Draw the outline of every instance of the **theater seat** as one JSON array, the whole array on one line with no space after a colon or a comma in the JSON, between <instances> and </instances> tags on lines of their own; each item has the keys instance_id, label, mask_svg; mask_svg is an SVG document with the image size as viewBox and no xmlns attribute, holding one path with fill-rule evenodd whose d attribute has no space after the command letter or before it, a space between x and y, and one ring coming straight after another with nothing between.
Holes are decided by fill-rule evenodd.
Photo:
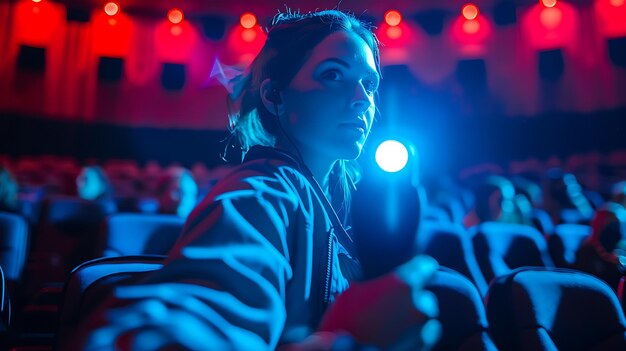
<instances>
[{"instance_id":1,"label":"theater seat","mask_svg":"<svg viewBox=\"0 0 626 351\"><path fill-rule=\"evenodd\" d=\"M480 295L473 283L459 273L448 268L440 268L431 281L425 285L425 289L430 291L437 297L439 308L439 320L442 327L442 333L439 341L432 350L497 350L488 332L488 327L485 309Z\"/></svg>"},{"instance_id":2,"label":"theater seat","mask_svg":"<svg viewBox=\"0 0 626 351\"><path fill-rule=\"evenodd\" d=\"M0 266L4 272L4 278L8 281L13 282L17 282L21 279L26 257L28 242L28 226L26 220L22 217L13 213L0 212Z\"/></svg>"},{"instance_id":3,"label":"theater seat","mask_svg":"<svg viewBox=\"0 0 626 351\"><path fill-rule=\"evenodd\" d=\"M100 256L107 257L116 256L139 255L147 254L150 255L166 255L174 244L180 235L184 224L184 219L175 215L149 214L133 214L126 213L110 215L107 219L105 229L102 231L100 241L101 245Z\"/></svg>"},{"instance_id":4,"label":"theater seat","mask_svg":"<svg viewBox=\"0 0 626 351\"><path fill-rule=\"evenodd\" d=\"M545 237L551 235L554 231L554 225L552 220L549 214L545 210L541 209L533 209L531 215L531 219L533 226L541 232Z\"/></svg>"},{"instance_id":5,"label":"theater seat","mask_svg":"<svg viewBox=\"0 0 626 351\"><path fill-rule=\"evenodd\" d=\"M459 224L445 223L429 221L425 221L420 227L420 231L417 240L417 249L419 253L428 255L436 259L440 265L454 270L462 274L475 284L482 297L486 293L488 285L484 278L476 260L474 254L471 240L464 227Z\"/></svg>"},{"instance_id":6,"label":"theater seat","mask_svg":"<svg viewBox=\"0 0 626 351\"><path fill-rule=\"evenodd\" d=\"M494 340L500 350L626 350L626 319L615 294L607 284L592 276L575 270L556 268L525 267L517 269L506 275L497 277L492 283L485 301L489 326Z\"/></svg>"},{"instance_id":7,"label":"theater seat","mask_svg":"<svg viewBox=\"0 0 626 351\"><path fill-rule=\"evenodd\" d=\"M134 256L108 257L95 259L84 263L74 269L65 284L60 312L58 338L58 345L66 345L70 343L75 332L80 323L103 302L112 291L113 287L127 284L131 284L145 275L161 268L166 256L154 255Z\"/></svg>"},{"instance_id":8,"label":"theater seat","mask_svg":"<svg viewBox=\"0 0 626 351\"><path fill-rule=\"evenodd\" d=\"M576 260L576 254L581 247L583 242L591 233L591 227L587 225L577 224L561 224L556 226L553 234L548 237L548 249L551 257L557 267L572 268L572 266Z\"/></svg>"},{"instance_id":9,"label":"theater seat","mask_svg":"<svg viewBox=\"0 0 626 351\"><path fill-rule=\"evenodd\" d=\"M32 260L29 265L29 272L31 288L38 289L43 283L52 282L63 282L67 274L76 266L81 263L94 258L96 251L98 234L106 216L116 211L115 203L111 200L95 201L88 201L73 197L59 196L46 198L42 207L40 224L36 232Z\"/></svg>"},{"instance_id":10,"label":"theater seat","mask_svg":"<svg viewBox=\"0 0 626 351\"><path fill-rule=\"evenodd\" d=\"M477 261L485 279L488 283L495 277L507 274L513 269L524 266L555 267L548 253L546 240L538 230L530 226L516 224L492 222L487 222L471 228L470 233Z\"/></svg>"},{"instance_id":11,"label":"theater seat","mask_svg":"<svg viewBox=\"0 0 626 351\"><path fill-rule=\"evenodd\" d=\"M4 344L1 342L5 340L11 325L12 312L12 308L10 296L6 283L5 276L2 268L0 266L0 346Z\"/></svg>"}]
</instances>

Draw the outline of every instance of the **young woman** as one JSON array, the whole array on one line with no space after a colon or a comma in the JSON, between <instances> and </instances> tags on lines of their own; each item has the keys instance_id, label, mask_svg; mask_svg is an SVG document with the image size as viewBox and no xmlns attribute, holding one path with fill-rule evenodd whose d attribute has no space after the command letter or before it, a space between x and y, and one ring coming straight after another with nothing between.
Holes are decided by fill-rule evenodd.
<instances>
[{"instance_id":1,"label":"young woman","mask_svg":"<svg viewBox=\"0 0 626 351\"><path fill-rule=\"evenodd\" d=\"M375 111L375 96L380 78L378 42L368 27L350 15L333 10L305 14L289 13L277 15L269 29L266 43L246 74L239 81L233 97L240 100L240 112L231 116L233 132L239 141L245 156L242 164L216 185L188 219L182 237L170 253L164 268L138 284L115 289L115 299L89 326L88 349L111 349L119 347L150 349L174 344L174 348L228 350L269 350L289 346L298 349L321 349L332 346L338 331L349 331L358 342L385 347L430 344L436 339L437 323L430 323L431 333L423 333L423 327L436 313L436 303L431 294L421 290L421 285L437 267L433 259L419 258L374 281L349 285L362 274L352 239L336 212L347 213L353 175L349 163L358 157L372 127ZM334 314L325 313L332 303Z\"/></svg>"}]
</instances>

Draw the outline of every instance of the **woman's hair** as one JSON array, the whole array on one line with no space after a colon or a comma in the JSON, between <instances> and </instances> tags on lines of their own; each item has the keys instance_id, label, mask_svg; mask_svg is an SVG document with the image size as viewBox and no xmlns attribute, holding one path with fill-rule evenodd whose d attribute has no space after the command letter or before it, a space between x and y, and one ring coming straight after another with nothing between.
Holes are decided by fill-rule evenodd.
<instances>
[{"instance_id":1,"label":"woman's hair","mask_svg":"<svg viewBox=\"0 0 626 351\"><path fill-rule=\"evenodd\" d=\"M97 166L85 166L81 171L78 177L83 177L82 184L79 181L78 188L78 193L80 197L83 197L81 186L84 188L88 186L91 187L95 186L98 188L88 188L88 191L95 193L90 195L85 199L94 200L98 200L107 199L113 196L113 189L107 175L101 167ZM95 179L96 183L87 184L85 177L87 172L91 172L95 177Z\"/></svg>"},{"instance_id":2,"label":"woman's hair","mask_svg":"<svg viewBox=\"0 0 626 351\"><path fill-rule=\"evenodd\" d=\"M0 211L5 210L13 211L17 210L18 205L17 198L18 189L18 185L11 173L7 169L0 165Z\"/></svg>"},{"instance_id":3,"label":"woman's hair","mask_svg":"<svg viewBox=\"0 0 626 351\"><path fill-rule=\"evenodd\" d=\"M303 14L289 10L285 13L280 13L275 16L268 30L267 39L262 49L249 67L249 72L236 84L232 98L241 100L238 113L230 113L230 129L239 142L244 153L254 145L275 146L276 137L281 130L278 120L265 108L260 95L260 84L268 78L278 90L287 86L310 56L315 46L332 33L342 31L354 33L364 40L372 51L377 69L380 75L380 66L379 43L370 26L351 15L337 10L328 10ZM356 162L349 160L338 160L331 171L342 191L345 205L349 203L350 191L359 174Z\"/></svg>"}]
</instances>

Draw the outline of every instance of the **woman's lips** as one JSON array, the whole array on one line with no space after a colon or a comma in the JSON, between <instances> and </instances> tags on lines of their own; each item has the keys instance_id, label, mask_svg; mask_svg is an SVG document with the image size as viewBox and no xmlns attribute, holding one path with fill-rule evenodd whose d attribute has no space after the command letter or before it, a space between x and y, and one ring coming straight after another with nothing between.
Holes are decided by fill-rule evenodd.
<instances>
[{"instance_id":1,"label":"woman's lips","mask_svg":"<svg viewBox=\"0 0 626 351\"><path fill-rule=\"evenodd\" d=\"M340 127L355 131L360 133L364 135L366 127L365 123L361 122L345 122L339 124Z\"/></svg>"}]
</instances>

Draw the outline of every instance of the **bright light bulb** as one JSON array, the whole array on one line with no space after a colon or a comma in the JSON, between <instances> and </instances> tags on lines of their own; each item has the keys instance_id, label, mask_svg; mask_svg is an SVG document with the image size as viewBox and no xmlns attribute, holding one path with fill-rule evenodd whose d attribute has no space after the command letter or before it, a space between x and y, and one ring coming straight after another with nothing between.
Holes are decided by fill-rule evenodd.
<instances>
[{"instance_id":1,"label":"bright light bulb","mask_svg":"<svg viewBox=\"0 0 626 351\"><path fill-rule=\"evenodd\" d=\"M477 18L479 13L479 10L477 6L473 4L466 4L462 9L462 13L465 19L469 20L473 20Z\"/></svg>"},{"instance_id":2,"label":"bright light bulb","mask_svg":"<svg viewBox=\"0 0 626 351\"><path fill-rule=\"evenodd\" d=\"M169 21L174 24L179 24L184 18L183 12L179 9L175 8L169 11L167 16Z\"/></svg>"},{"instance_id":3,"label":"bright light bulb","mask_svg":"<svg viewBox=\"0 0 626 351\"><path fill-rule=\"evenodd\" d=\"M395 10L389 10L384 14L385 22L390 26L396 26L400 24L402 20L402 16L401 16L400 12L399 12Z\"/></svg>"},{"instance_id":4,"label":"bright light bulb","mask_svg":"<svg viewBox=\"0 0 626 351\"><path fill-rule=\"evenodd\" d=\"M541 3L546 7L551 8L555 6L557 2L557 0L541 0Z\"/></svg>"},{"instance_id":5,"label":"bright light bulb","mask_svg":"<svg viewBox=\"0 0 626 351\"><path fill-rule=\"evenodd\" d=\"M119 12L119 5L113 2L109 2L104 6L104 10L107 15L112 16L113 16Z\"/></svg>"},{"instance_id":6,"label":"bright light bulb","mask_svg":"<svg viewBox=\"0 0 626 351\"><path fill-rule=\"evenodd\" d=\"M240 18L240 23L243 28L250 29L254 27L256 25L257 21L256 17L254 14L247 12L249 13L244 13Z\"/></svg>"},{"instance_id":7,"label":"bright light bulb","mask_svg":"<svg viewBox=\"0 0 626 351\"><path fill-rule=\"evenodd\" d=\"M408 150L403 144L395 140L387 140L380 144L377 149L375 155L375 159L378 165L386 172L393 173L400 171L405 167L408 161Z\"/></svg>"}]
</instances>

